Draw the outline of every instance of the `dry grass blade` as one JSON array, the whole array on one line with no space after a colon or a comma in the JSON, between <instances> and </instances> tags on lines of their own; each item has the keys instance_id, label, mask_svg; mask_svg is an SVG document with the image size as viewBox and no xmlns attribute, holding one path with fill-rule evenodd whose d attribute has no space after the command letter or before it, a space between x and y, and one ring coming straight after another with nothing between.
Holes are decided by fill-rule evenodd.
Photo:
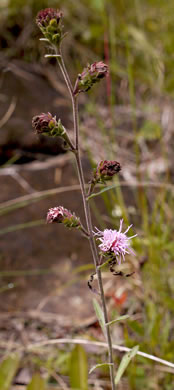
<instances>
[{"instance_id":1,"label":"dry grass blade","mask_svg":"<svg viewBox=\"0 0 174 390\"><path fill-rule=\"evenodd\" d=\"M80 339L63 338L61 339L54 339L33 344L29 344L27 347L28 350L33 350L36 348L38 348L49 345L64 344L73 344L92 345L107 348L107 344L104 342L97 342L88 340ZM172 368L174 368L174 363L159 358L153 355L145 353L145 352L138 351L137 354L138 355L157 362ZM113 349L118 350L121 352L127 352L131 351L131 349L126 347L113 344Z\"/></svg>"},{"instance_id":2,"label":"dry grass blade","mask_svg":"<svg viewBox=\"0 0 174 390\"><path fill-rule=\"evenodd\" d=\"M7 111L3 117L0 121L0 128L4 126L10 118L12 115L16 107L16 97L13 97L12 101Z\"/></svg>"}]
</instances>

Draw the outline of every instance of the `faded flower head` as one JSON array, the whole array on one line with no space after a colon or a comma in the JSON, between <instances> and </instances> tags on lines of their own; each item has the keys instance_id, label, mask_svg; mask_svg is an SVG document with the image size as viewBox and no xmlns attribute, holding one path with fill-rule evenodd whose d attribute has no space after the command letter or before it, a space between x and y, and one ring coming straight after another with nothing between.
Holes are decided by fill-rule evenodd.
<instances>
[{"instance_id":1,"label":"faded flower head","mask_svg":"<svg viewBox=\"0 0 174 390\"><path fill-rule=\"evenodd\" d=\"M108 75L108 66L104 63L101 60L100 62L96 62L86 67L81 74L79 74L75 84L74 93L74 95L76 95L81 92L85 92L89 90L92 86L94 84L99 81L103 78Z\"/></svg>"},{"instance_id":2,"label":"faded flower head","mask_svg":"<svg viewBox=\"0 0 174 390\"><path fill-rule=\"evenodd\" d=\"M65 129L62 124L60 120L56 121L56 116L53 117L51 113L47 112L49 113L43 113L39 115L33 117L32 121L32 125L34 129L35 129L37 134L41 134L49 136L60 136L64 134L65 133Z\"/></svg>"},{"instance_id":3,"label":"faded flower head","mask_svg":"<svg viewBox=\"0 0 174 390\"><path fill-rule=\"evenodd\" d=\"M47 223L54 223L54 222L58 223L62 223L67 227L71 228L72 227L80 227L80 221L78 217L73 213L62 206L58 206L50 209L49 210L47 214L47 220L46 218Z\"/></svg>"},{"instance_id":4,"label":"faded flower head","mask_svg":"<svg viewBox=\"0 0 174 390\"><path fill-rule=\"evenodd\" d=\"M36 20L37 25L40 27L46 27L48 25L51 20L56 20L56 21L58 25L63 15L62 12L57 9L49 8L45 8L47 9L40 10L37 15Z\"/></svg>"},{"instance_id":5,"label":"faded flower head","mask_svg":"<svg viewBox=\"0 0 174 390\"><path fill-rule=\"evenodd\" d=\"M131 248L130 243L130 239L137 236L137 234L133 236L129 237L127 237L126 233L128 232L132 225L129 226L123 234L122 229L123 220L124 219L120 220L120 226L119 230L106 229L103 231L97 230L94 234L98 236L98 240L102 243L98 246L100 247L102 253L108 255L114 255L119 265L123 259L124 262L125 260L125 255L130 253L134 254L133 250Z\"/></svg>"},{"instance_id":6,"label":"faded flower head","mask_svg":"<svg viewBox=\"0 0 174 390\"><path fill-rule=\"evenodd\" d=\"M38 12L36 19L36 23L41 30L46 39L48 39L51 43L55 44L59 44L62 38L62 21L63 13L57 9L49 8L47 8Z\"/></svg>"},{"instance_id":7,"label":"faded flower head","mask_svg":"<svg viewBox=\"0 0 174 390\"><path fill-rule=\"evenodd\" d=\"M121 169L120 163L116 161L112 160L111 161L107 160L102 160L98 165L94 173L94 178L95 182L102 182L106 180L111 180L114 175L118 173Z\"/></svg>"}]
</instances>

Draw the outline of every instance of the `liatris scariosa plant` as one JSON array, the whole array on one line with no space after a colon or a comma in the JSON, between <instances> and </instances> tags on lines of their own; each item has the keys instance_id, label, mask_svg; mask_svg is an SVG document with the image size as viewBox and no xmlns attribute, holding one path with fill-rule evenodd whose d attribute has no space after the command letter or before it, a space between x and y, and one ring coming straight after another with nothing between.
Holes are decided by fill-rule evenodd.
<instances>
[{"instance_id":1,"label":"liatris scariosa plant","mask_svg":"<svg viewBox=\"0 0 174 390\"><path fill-rule=\"evenodd\" d=\"M63 31L62 23L63 15L61 11L50 8L48 8L39 12L36 19L37 24L44 36L43 40L50 44L53 53L45 55L45 57L55 57L59 66L70 95L72 106L74 129L74 140L71 140L67 131L62 124L60 119L58 120L50 113L42 113L33 118L32 124L37 134L61 137L75 157L78 175L83 202L86 223L86 227L83 227L78 217L73 213L62 206L50 208L47 215L47 223L61 223L70 228L78 228L89 241L91 252L95 267L95 273L91 275L88 284L92 291L96 292L92 286L93 277L96 273L98 284L98 289L97 293L100 297L102 306L106 339L108 347L108 363L104 363L109 365L111 384L112 390L115 390L117 381L114 376L114 368L112 342L104 292L101 269L105 264L109 264L110 269L113 274L118 274L113 270L116 263L120 264L122 260L125 261L126 254L133 253L130 243L131 238L136 236L128 237L126 234L132 225L131 224L123 234L122 229L123 220L120 221L120 230L105 229L103 232L97 229L95 232L92 224L90 207L89 203L90 197L96 185L103 184L107 181L112 179L121 169L120 163L116 161L110 161L104 160L100 161L94 172L87 191L84 179L84 174L80 155L79 134L78 103L78 97L81 92L86 92L93 87L94 84L108 76L108 66L101 61L86 66L80 75L78 75L74 87L72 84L64 62L61 47L62 47ZM99 251L97 247L98 242Z\"/></svg>"}]
</instances>

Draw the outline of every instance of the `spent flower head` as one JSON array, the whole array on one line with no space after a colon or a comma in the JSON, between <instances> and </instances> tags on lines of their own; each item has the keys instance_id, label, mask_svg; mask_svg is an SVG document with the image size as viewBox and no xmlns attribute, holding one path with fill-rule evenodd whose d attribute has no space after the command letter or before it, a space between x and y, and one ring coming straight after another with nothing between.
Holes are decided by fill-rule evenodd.
<instances>
[{"instance_id":1,"label":"spent flower head","mask_svg":"<svg viewBox=\"0 0 174 390\"><path fill-rule=\"evenodd\" d=\"M114 160L101 160L94 172L94 179L95 183L100 182L104 182L107 180L111 180L113 176L119 172L120 172L121 168L121 167L120 163Z\"/></svg>"},{"instance_id":2,"label":"spent flower head","mask_svg":"<svg viewBox=\"0 0 174 390\"><path fill-rule=\"evenodd\" d=\"M73 213L62 206L57 206L59 207L50 208L47 214L47 218L46 219L47 223L63 223L65 226L70 228L75 227L80 227L81 225L79 218Z\"/></svg>"},{"instance_id":3,"label":"spent flower head","mask_svg":"<svg viewBox=\"0 0 174 390\"><path fill-rule=\"evenodd\" d=\"M101 251L104 255L112 256L114 255L119 265L120 264L122 260L125 261L125 255L130 253L134 254L133 250L132 250L130 245L130 241L132 238L137 236L137 234L130 237L127 237L126 233L127 233L132 226L131 224L128 228L127 228L125 232L122 232L122 228L123 220L124 219L120 220L120 226L119 230L106 229L103 231L97 230L94 234L101 243L100 242L99 247Z\"/></svg>"},{"instance_id":4,"label":"spent flower head","mask_svg":"<svg viewBox=\"0 0 174 390\"><path fill-rule=\"evenodd\" d=\"M108 66L104 63L101 60L100 62L96 62L86 67L81 74L79 74L75 84L74 91L74 95L76 95L80 93L81 92L87 92L95 83L100 81L103 78L108 75Z\"/></svg>"},{"instance_id":5,"label":"spent flower head","mask_svg":"<svg viewBox=\"0 0 174 390\"><path fill-rule=\"evenodd\" d=\"M32 120L32 125L34 129L35 129L37 134L41 134L49 136L60 136L64 134L65 133L65 129L60 120L60 118L57 122L56 116L53 117L51 113L47 112L49 113L42 113L39 115L34 116Z\"/></svg>"},{"instance_id":6,"label":"spent flower head","mask_svg":"<svg viewBox=\"0 0 174 390\"><path fill-rule=\"evenodd\" d=\"M57 9L51 8L47 8L38 12L36 19L36 23L42 32L45 38L49 40L51 44L59 45L63 37L62 32L62 27L63 29L62 23L63 13Z\"/></svg>"}]
</instances>

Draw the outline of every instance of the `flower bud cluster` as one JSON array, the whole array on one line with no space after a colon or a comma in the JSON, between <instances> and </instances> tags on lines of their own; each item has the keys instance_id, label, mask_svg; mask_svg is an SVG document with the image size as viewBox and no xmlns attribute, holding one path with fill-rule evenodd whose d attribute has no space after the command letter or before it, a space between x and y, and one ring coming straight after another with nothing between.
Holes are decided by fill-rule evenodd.
<instances>
[{"instance_id":1,"label":"flower bud cluster","mask_svg":"<svg viewBox=\"0 0 174 390\"><path fill-rule=\"evenodd\" d=\"M59 207L50 208L47 214L47 223L55 223L53 222L59 223L63 223L66 227L71 228L76 227L76 228L81 226L80 219L73 213L62 206L57 206Z\"/></svg>"},{"instance_id":2,"label":"flower bud cluster","mask_svg":"<svg viewBox=\"0 0 174 390\"><path fill-rule=\"evenodd\" d=\"M108 66L104 63L101 60L100 62L96 62L86 67L81 74L79 74L75 84L74 93L75 96L81 92L85 92L89 90L95 83L100 81L103 78L108 75Z\"/></svg>"},{"instance_id":3,"label":"flower bud cluster","mask_svg":"<svg viewBox=\"0 0 174 390\"><path fill-rule=\"evenodd\" d=\"M40 11L37 15L36 19L36 23L42 32L45 38L49 40L51 44L59 45L61 41L62 37L62 21L63 13L60 11L56 9L51 8L47 8L45 9Z\"/></svg>"},{"instance_id":4,"label":"flower bud cluster","mask_svg":"<svg viewBox=\"0 0 174 390\"><path fill-rule=\"evenodd\" d=\"M62 124L60 118L57 122L56 117L56 116L53 117L51 113L47 112L49 113L43 113L39 115L33 117L32 124L33 128L35 129L37 134L41 134L49 136L63 136L63 133L64 135L66 131L63 125Z\"/></svg>"},{"instance_id":5,"label":"flower bud cluster","mask_svg":"<svg viewBox=\"0 0 174 390\"><path fill-rule=\"evenodd\" d=\"M102 183L108 180L111 180L114 175L118 173L121 169L120 163L116 161L112 160L110 161L106 160L102 160L98 165L94 172L93 184L94 183Z\"/></svg>"}]
</instances>

